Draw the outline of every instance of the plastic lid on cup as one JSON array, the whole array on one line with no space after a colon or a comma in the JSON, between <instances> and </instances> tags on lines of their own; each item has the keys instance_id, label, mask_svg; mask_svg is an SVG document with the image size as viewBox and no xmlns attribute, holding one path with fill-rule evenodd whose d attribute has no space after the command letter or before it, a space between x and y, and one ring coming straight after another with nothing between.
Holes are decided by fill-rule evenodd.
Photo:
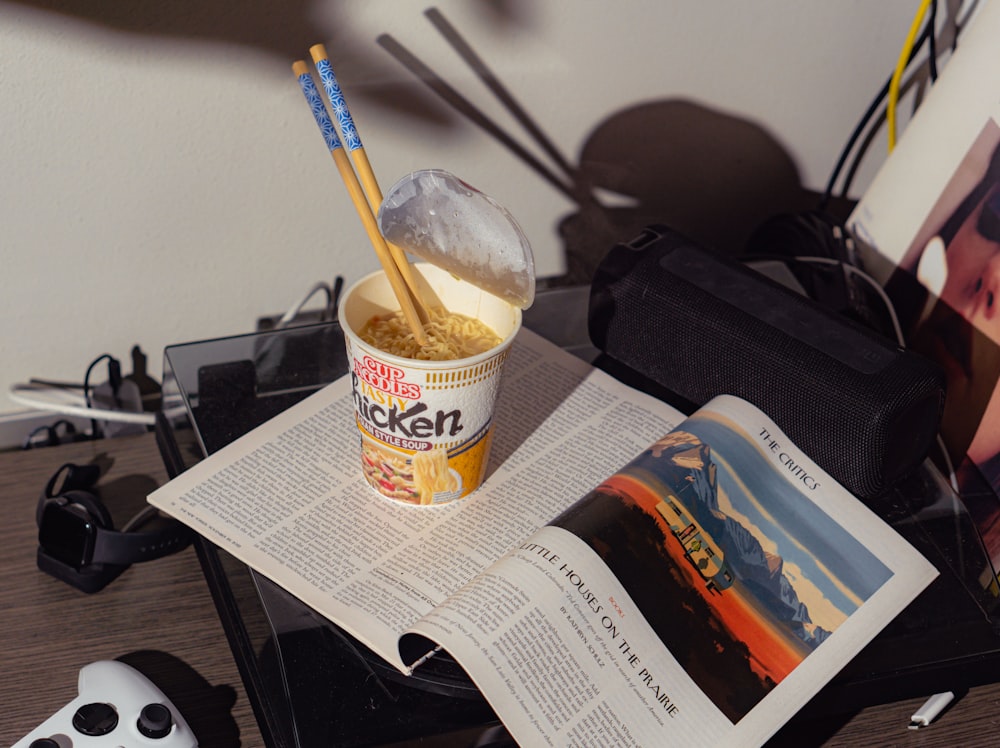
<instances>
[{"instance_id":1,"label":"plastic lid on cup","mask_svg":"<svg viewBox=\"0 0 1000 748\"><path fill-rule=\"evenodd\" d=\"M393 185L384 196L377 218L380 231L388 242L522 309L526 309L533 303L535 292L534 260L530 244L514 217L493 199L444 170L430 169L412 172Z\"/></svg>"}]
</instances>

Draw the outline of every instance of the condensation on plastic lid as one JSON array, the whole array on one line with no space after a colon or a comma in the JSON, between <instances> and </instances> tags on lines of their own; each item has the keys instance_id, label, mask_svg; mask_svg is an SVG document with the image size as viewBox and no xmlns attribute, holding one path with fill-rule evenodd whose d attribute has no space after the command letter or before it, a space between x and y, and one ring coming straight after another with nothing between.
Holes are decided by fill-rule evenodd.
<instances>
[{"instance_id":1,"label":"condensation on plastic lid","mask_svg":"<svg viewBox=\"0 0 1000 748\"><path fill-rule=\"evenodd\" d=\"M379 229L387 241L520 308L526 309L533 303L535 292L534 260L530 244L514 217L493 199L443 169L414 171L401 179L388 190L378 212Z\"/></svg>"}]
</instances>

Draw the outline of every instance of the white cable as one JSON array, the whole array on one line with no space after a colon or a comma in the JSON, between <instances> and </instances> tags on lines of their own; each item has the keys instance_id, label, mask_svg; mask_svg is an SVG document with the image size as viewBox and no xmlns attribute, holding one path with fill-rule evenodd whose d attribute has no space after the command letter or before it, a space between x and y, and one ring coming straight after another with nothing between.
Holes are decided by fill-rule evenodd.
<instances>
[{"instance_id":1,"label":"white cable","mask_svg":"<svg viewBox=\"0 0 1000 748\"><path fill-rule=\"evenodd\" d=\"M961 491L959 486L957 477L952 460L946 446L942 436L939 432L937 436L936 441L946 468L948 477L949 484L954 491L956 495L961 496Z\"/></svg>"},{"instance_id":2,"label":"white cable","mask_svg":"<svg viewBox=\"0 0 1000 748\"><path fill-rule=\"evenodd\" d=\"M946 707L955 699L955 693L950 691L936 694L928 699L912 716L908 729L914 730L919 729L928 725L941 714Z\"/></svg>"},{"instance_id":3,"label":"white cable","mask_svg":"<svg viewBox=\"0 0 1000 748\"><path fill-rule=\"evenodd\" d=\"M111 410L89 407L82 405L75 405L65 401L66 393L58 388L40 388L36 386L16 384L9 389L9 396L11 400L25 406L70 416L76 416L90 419L147 425L155 425L155 414L144 412L140 413ZM65 399L61 402L50 398L58 393ZM50 400L39 396L43 393L48 393Z\"/></svg>"},{"instance_id":4,"label":"white cable","mask_svg":"<svg viewBox=\"0 0 1000 748\"><path fill-rule=\"evenodd\" d=\"M61 387L49 387L32 383L31 384L15 385L19 392L44 392L51 402L80 405L81 406L86 406L86 400L83 395Z\"/></svg>"},{"instance_id":5,"label":"white cable","mask_svg":"<svg viewBox=\"0 0 1000 748\"><path fill-rule=\"evenodd\" d=\"M820 256L821 257L798 257L794 259L821 264L841 265L845 272L851 272L866 282L880 297L891 319L898 343L901 347L906 347L906 342L894 305L880 284L872 277L855 266L834 259ZM936 440L947 471L947 479L951 487L957 495L961 495L956 473L953 464L940 432Z\"/></svg>"},{"instance_id":6,"label":"white cable","mask_svg":"<svg viewBox=\"0 0 1000 748\"><path fill-rule=\"evenodd\" d=\"M274 329L283 329L294 320L305 305L315 294L321 291L325 291L328 305L332 298L332 291L328 284L321 281L316 283L300 301L286 312L280 319Z\"/></svg>"},{"instance_id":7,"label":"white cable","mask_svg":"<svg viewBox=\"0 0 1000 748\"><path fill-rule=\"evenodd\" d=\"M12 401L27 407L68 416L75 416L97 420L146 425L150 426L155 425L155 414L144 412L131 412L105 409L88 406L86 398L73 392L66 388L31 384L14 384L9 390L9 396ZM316 283L301 300L286 312L277 323L276 329L283 329L294 320L308 301L318 292L325 292L328 306L331 302L333 291L327 283L321 281Z\"/></svg>"},{"instance_id":8,"label":"white cable","mask_svg":"<svg viewBox=\"0 0 1000 748\"><path fill-rule=\"evenodd\" d=\"M844 272L853 274L865 281L877 294L887 310L898 342L901 346L905 346L905 339L893 304L880 284L871 276L854 266L837 259L820 256L794 257L794 260L809 263L833 265L840 265Z\"/></svg>"}]
</instances>

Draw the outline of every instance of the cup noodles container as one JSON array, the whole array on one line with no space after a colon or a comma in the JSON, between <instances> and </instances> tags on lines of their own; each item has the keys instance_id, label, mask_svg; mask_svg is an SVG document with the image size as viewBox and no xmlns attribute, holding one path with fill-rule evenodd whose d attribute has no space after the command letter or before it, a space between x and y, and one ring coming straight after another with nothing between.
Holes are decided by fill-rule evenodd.
<instances>
[{"instance_id":1,"label":"cup noodles container","mask_svg":"<svg viewBox=\"0 0 1000 748\"><path fill-rule=\"evenodd\" d=\"M401 503L420 506L439 505L467 496L482 484L488 462L496 403L503 365L522 322L522 310L430 264L416 264L413 272L422 288L421 296L430 307L438 306L481 320L501 338L501 344L473 357L442 361L411 360L384 352L359 339L358 333L373 316L393 313L400 307L382 270L362 278L343 293L337 314L344 330L351 372L356 421L361 443L361 468L368 483L382 496Z\"/></svg>"}]
</instances>

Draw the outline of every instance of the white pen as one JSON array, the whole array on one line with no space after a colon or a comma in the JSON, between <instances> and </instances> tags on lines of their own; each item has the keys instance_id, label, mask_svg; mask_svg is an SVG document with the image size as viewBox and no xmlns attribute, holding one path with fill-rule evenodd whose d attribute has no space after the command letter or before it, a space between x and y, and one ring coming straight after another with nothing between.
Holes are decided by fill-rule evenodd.
<instances>
[{"instance_id":1,"label":"white pen","mask_svg":"<svg viewBox=\"0 0 1000 748\"><path fill-rule=\"evenodd\" d=\"M954 693L950 691L937 694L929 698L912 716L908 729L915 730L928 725L954 700Z\"/></svg>"}]
</instances>

